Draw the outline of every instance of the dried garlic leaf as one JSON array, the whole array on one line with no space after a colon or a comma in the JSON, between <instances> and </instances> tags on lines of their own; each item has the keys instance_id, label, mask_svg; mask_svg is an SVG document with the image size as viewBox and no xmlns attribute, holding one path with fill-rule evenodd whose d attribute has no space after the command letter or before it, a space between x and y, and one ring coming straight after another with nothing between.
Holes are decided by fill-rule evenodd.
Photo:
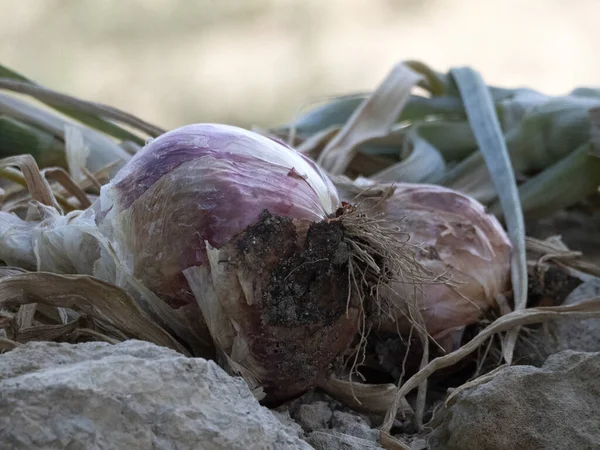
<instances>
[{"instance_id":1,"label":"dried garlic leaf","mask_svg":"<svg viewBox=\"0 0 600 450\"><path fill-rule=\"evenodd\" d=\"M508 331L522 326L564 318L595 318L600 317L600 296L592 299L565 306L560 306L529 308L515 311L500 317L483 330L470 341L452 353L436 358L405 382L397 391L397 399L402 399L411 391L419 385L436 371L455 364L473 352L495 334ZM393 407L388 412L381 429L389 433L396 416L396 412Z\"/></svg>"},{"instance_id":2,"label":"dried garlic leaf","mask_svg":"<svg viewBox=\"0 0 600 450\"><path fill-rule=\"evenodd\" d=\"M87 160L90 154L90 149L86 144L83 135L79 129L75 126L65 125L65 150L68 169L71 176L75 182L80 183L84 178L83 169L85 169Z\"/></svg>"},{"instance_id":3,"label":"dried garlic leaf","mask_svg":"<svg viewBox=\"0 0 600 450\"><path fill-rule=\"evenodd\" d=\"M92 204L86 193L81 188L71 177L68 172L61 168L44 168L41 172L44 177L49 181L53 181L59 183L62 187L79 201L80 205L80 209L87 209Z\"/></svg>"},{"instance_id":4,"label":"dried garlic leaf","mask_svg":"<svg viewBox=\"0 0 600 450\"><path fill-rule=\"evenodd\" d=\"M385 450L412 450L412 448L391 435L387 432L383 431L380 431L379 442Z\"/></svg>"},{"instance_id":5,"label":"dried garlic leaf","mask_svg":"<svg viewBox=\"0 0 600 450\"><path fill-rule=\"evenodd\" d=\"M532 237L526 237L526 246L528 257L538 263L544 262L550 260L556 264L566 269L571 269L577 272L582 272L583 274L573 274L583 280L587 278L584 274L600 278L600 267L583 259L583 254L578 251L573 251L568 248L557 235L544 240L540 240Z\"/></svg>"},{"instance_id":6,"label":"dried garlic leaf","mask_svg":"<svg viewBox=\"0 0 600 450\"><path fill-rule=\"evenodd\" d=\"M37 164L34 158L30 155L18 155L0 159L0 168L8 168L14 166L19 167L27 184L28 190L33 200L35 200L45 205L52 206L59 209L49 184L41 175Z\"/></svg>"},{"instance_id":7,"label":"dried garlic leaf","mask_svg":"<svg viewBox=\"0 0 600 450\"><path fill-rule=\"evenodd\" d=\"M96 278L84 275L61 275L44 272L30 272L6 277L0 280L0 307L14 307L34 302L59 307L64 307L83 312L93 318L107 322L128 336L147 341L176 350L181 353L188 355L188 351L163 329L149 319L144 312L140 309L131 296L121 289Z\"/></svg>"},{"instance_id":8,"label":"dried garlic leaf","mask_svg":"<svg viewBox=\"0 0 600 450\"><path fill-rule=\"evenodd\" d=\"M67 335L71 333L81 326L78 318L66 324L56 325L38 325L20 329L16 335L15 340L20 343L23 343L31 341L52 341Z\"/></svg>"},{"instance_id":9,"label":"dried garlic leaf","mask_svg":"<svg viewBox=\"0 0 600 450\"><path fill-rule=\"evenodd\" d=\"M383 414L387 412L391 406L394 399L396 388L395 384L365 384L357 382L345 381L332 377L330 377L319 383L319 387L324 390L327 394L354 409L361 412L376 414ZM409 403L403 398L398 412L403 415L413 416L414 412Z\"/></svg>"},{"instance_id":10,"label":"dried garlic leaf","mask_svg":"<svg viewBox=\"0 0 600 450\"><path fill-rule=\"evenodd\" d=\"M337 175L344 173L357 150L357 146L369 140L382 137L389 134L393 125L397 122L400 113L408 101L413 88L423 77L412 70L403 63L399 63L388 76L367 99L362 102L342 128L323 150L317 161L324 169L332 174Z\"/></svg>"},{"instance_id":11,"label":"dried garlic leaf","mask_svg":"<svg viewBox=\"0 0 600 450\"><path fill-rule=\"evenodd\" d=\"M36 303L28 303L20 306L15 318L19 333L21 329L32 327L34 318L36 311Z\"/></svg>"}]
</instances>

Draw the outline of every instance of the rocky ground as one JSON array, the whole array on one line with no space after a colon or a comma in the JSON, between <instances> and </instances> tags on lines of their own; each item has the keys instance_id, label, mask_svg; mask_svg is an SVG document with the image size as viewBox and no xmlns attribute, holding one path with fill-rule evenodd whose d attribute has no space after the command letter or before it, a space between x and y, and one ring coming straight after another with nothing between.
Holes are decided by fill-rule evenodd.
<instances>
[{"instance_id":1,"label":"rocky ground","mask_svg":"<svg viewBox=\"0 0 600 450\"><path fill-rule=\"evenodd\" d=\"M243 381L229 376L212 361L186 358L173 351L140 341L131 340L116 345L94 342L77 344L30 342L0 356L0 441L2 449L241 449L377 449L381 418L357 413L318 391L312 391L273 410L261 406ZM395 436L411 450L433 449L490 450L530 449L600 448L600 385L597 381L600 370L600 319L570 320L533 330L529 342L535 342L535 352L523 344L519 354L529 356L529 364L513 366L502 370L491 380L458 392L446 403L438 402L433 418L420 434ZM566 301L572 302L600 293L600 281L581 284Z\"/></svg>"}]
</instances>

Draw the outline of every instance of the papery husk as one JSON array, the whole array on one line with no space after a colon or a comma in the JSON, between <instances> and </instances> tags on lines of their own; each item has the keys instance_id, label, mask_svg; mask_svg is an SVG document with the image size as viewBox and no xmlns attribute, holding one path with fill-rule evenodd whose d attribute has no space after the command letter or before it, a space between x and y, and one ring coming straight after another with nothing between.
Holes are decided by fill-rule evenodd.
<instances>
[{"instance_id":1,"label":"papery husk","mask_svg":"<svg viewBox=\"0 0 600 450\"><path fill-rule=\"evenodd\" d=\"M184 342L193 354L198 356L211 357L214 353L213 345L201 315L196 307L174 312L141 282L132 275L109 241L98 229L96 218L99 202L84 211L79 210L73 211L64 216L57 210L52 191L32 158L27 156L2 159L4 165L20 165L23 169L23 175L32 197L41 201L31 201L27 209L27 220L6 212L0 212L0 259L6 264L30 270L44 271L62 274L81 274L92 275L123 289L135 298L137 302L152 319Z\"/></svg>"}]
</instances>

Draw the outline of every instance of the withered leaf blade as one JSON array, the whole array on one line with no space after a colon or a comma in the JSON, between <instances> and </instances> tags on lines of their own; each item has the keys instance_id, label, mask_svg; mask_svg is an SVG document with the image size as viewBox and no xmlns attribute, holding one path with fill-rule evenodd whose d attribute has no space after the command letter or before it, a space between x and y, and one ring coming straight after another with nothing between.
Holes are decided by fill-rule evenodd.
<instances>
[{"instance_id":1,"label":"withered leaf blade","mask_svg":"<svg viewBox=\"0 0 600 450\"><path fill-rule=\"evenodd\" d=\"M19 343L22 343L32 341L52 341L73 332L80 326L79 319L76 319L66 324L56 325L41 325L24 328L19 329L16 339Z\"/></svg>"},{"instance_id":2,"label":"withered leaf blade","mask_svg":"<svg viewBox=\"0 0 600 450\"><path fill-rule=\"evenodd\" d=\"M436 371L455 364L473 352L495 334L505 332L524 326L562 318L600 318L600 296L591 299L579 302L572 305L529 308L514 311L500 317L480 332L471 340L455 351L446 355L435 358L398 388L396 392L396 401L402 399L411 391L419 385ZM391 407L380 430L387 432L391 430L396 414L396 409Z\"/></svg>"},{"instance_id":3,"label":"withered leaf blade","mask_svg":"<svg viewBox=\"0 0 600 450\"><path fill-rule=\"evenodd\" d=\"M49 184L42 176L36 161L31 155L19 155L0 159L0 168L7 168L13 166L17 166L22 172L32 199L36 200L45 205L52 206L58 209L58 204L57 204Z\"/></svg>"},{"instance_id":4,"label":"withered leaf blade","mask_svg":"<svg viewBox=\"0 0 600 450\"><path fill-rule=\"evenodd\" d=\"M16 307L32 303L37 303L59 307L69 308L83 313L97 320L107 322L129 337L147 341L173 349L188 356L188 351L163 329L153 322L147 316L138 306L132 297L120 288L93 277L85 275L61 275L44 272L28 272L5 277L0 280L0 308Z\"/></svg>"},{"instance_id":5,"label":"withered leaf blade","mask_svg":"<svg viewBox=\"0 0 600 450\"><path fill-rule=\"evenodd\" d=\"M356 382L341 380L332 376L319 383L319 387L332 397L340 401L358 411L373 414L385 414L392 405L397 387L393 384L367 384ZM412 416L414 413L409 403L403 398L398 412L403 415Z\"/></svg>"},{"instance_id":6,"label":"withered leaf blade","mask_svg":"<svg viewBox=\"0 0 600 450\"><path fill-rule=\"evenodd\" d=\"M75 197L80 202L80 209L85 209L91 206L91 202L87 195L83 190L71 177L68 172L62 168L56 167L51 168L46 168L41 171L42 175L49 181L54 181L60 184L67 192Z\"/></svg>"},{"instance_id":7,"label":"withered leaf blade","mask_svg":"<svg viewBox=\"0 0 600 450\"><path fill-rule=\"evenodd\" d=\"M20 345L18 342L8 339L4 338L0 338L0 353L12 350Z\"/></svg>"},{"instance_id":8,"label":"withered leaf blade","mask_svg":"<svg viewBox=\"0 0 600 450\"><path fill-rule=\"evenodd\" d=\"M600 267L586 260L581 252L570 250L557 235L544 240L537 239L533 237L526 237L526 248L528 258L537 264L542 263L547 261L551 261L565 269L570 269L583 280L587 279L586 275L596 277L600 277Z\"/></svg>"},{"instance_id":9,"label":"withered leaf blade","mask_svg":"<svg viewBox=\"0 0 600 450\"><path fill-rule=\"evenodd\" d=\"M388 134L398 119L400 113L408 101L413 88L423 77L401 62L394 68L383 82L378 87L372 95L363 101L343 127L326 146L317 161L325 170L334 175L343 174L353 157L358 145L372 139L380 138Z\"/></svg>"}]
</instances>

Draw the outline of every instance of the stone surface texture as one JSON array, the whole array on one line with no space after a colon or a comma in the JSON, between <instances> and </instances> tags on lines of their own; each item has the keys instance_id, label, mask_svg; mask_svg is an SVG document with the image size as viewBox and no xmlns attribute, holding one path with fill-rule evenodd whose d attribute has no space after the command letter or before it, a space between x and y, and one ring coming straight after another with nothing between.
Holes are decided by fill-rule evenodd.
<instances>
[{"instance_id":1,"label":"stone surface texture","mask_svg":"<svg viewBox=\"0 0 600 450\"><path fill-rule=\"evenodd\" d=\"M96 342L73 345L54 343L29 343L0 356L0 448L5 449L85 450L104 449L204 449L208 450L243 449L311 449L310 445L299 437L298 429L288 425L269 410L261 406L241 379L231 377L213 362L197 358L186 358L173 351L144 342L132 340L116 345Z\"/></svg>"},{"instance_id":2,"label":"stone surface texture","mask_svg":"<svg viewBox=\"0 0 600 450\"><path fill-rule=\"evenodd\" d=\"M445 409L440 410L432 424L435 428L428 440L432 450L461 450L582 449L600 449L600 385L598 378L600 371L600 353L564 351L549 357L541 368L530 366L515 366L507 368L497 374L491 381L465 390Z\"/></svg>"}]
</instances>

